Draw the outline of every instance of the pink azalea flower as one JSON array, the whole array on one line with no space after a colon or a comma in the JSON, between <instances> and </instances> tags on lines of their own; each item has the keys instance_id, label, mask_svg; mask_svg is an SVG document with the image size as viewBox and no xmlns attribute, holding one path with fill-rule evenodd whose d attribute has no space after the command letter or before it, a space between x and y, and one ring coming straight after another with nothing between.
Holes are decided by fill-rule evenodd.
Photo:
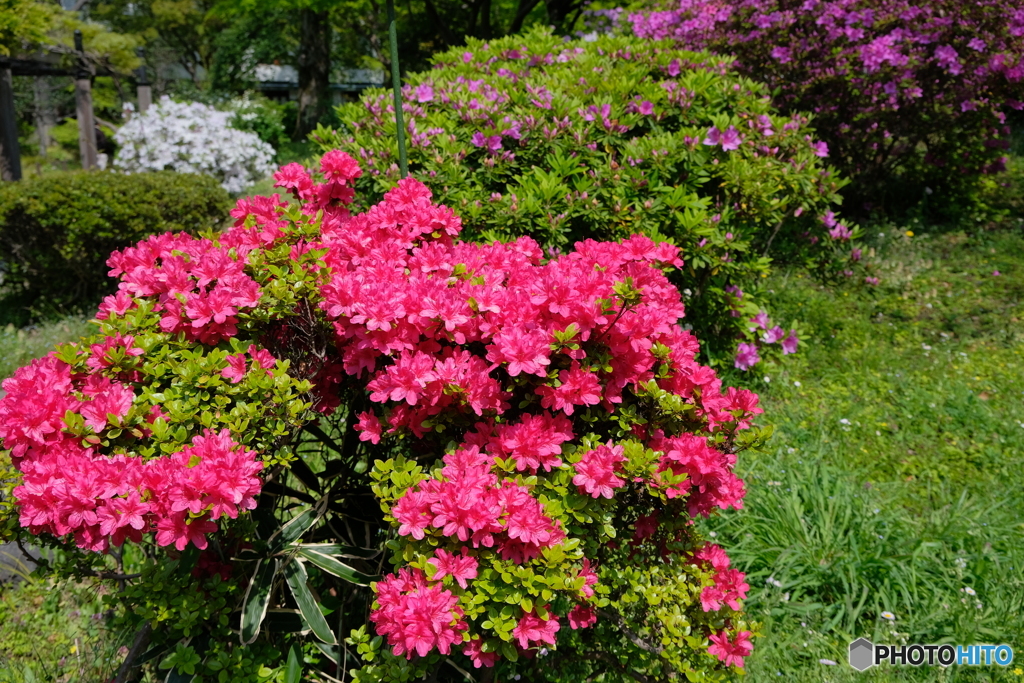
<instances>
[{"instance_id":1,"label":"pink azalea flower","mask_svg":"<svg viewBox=\"0 0 1024 683\"><path fill-rule=\"evenodd\" d=\"M573 630L586 628L593 625L597 620L597 613L590 605L576 604L569 613L568 618L570 626Z\"/></svg>"},{"instance_id":2,"label":"pink azalea flower","mask_svg":"<svg viewBox=\"0 0 1024 683\"><path fill-rule=\"evenodd\" d=\"M431 102L434 97L434 89L428 82L417 86L415 90L415 96L416 102L421 103Z\"/></svg>"},{"instance_id":3,"label":"pink azalea flower","mask_svg":"<svg viewBox=\"0 0 1024 683\"><path fill-rule=\"evenodd\" d=\"M462 652L473 662L474 668L489 667L493 667L499 658L497 652L483 652L483 641L478 635L467 642L462 645Z\"/></svg>"},{"instance_id":4,"label":"pink azalea flower","mask_svg":"<svg viewBox=\"0 0 1024 683\"><path fill-rule=\"evenodd\" d=\"M602 445L595 449L584 454L583 459L574 465L576 473L572 482L594 498L604 497L610 500L614 495L614 490L624 485L626 481L615 474L619 464L626 461L623 446L612 446L610 441L607 445Z\"/></svg>"},{"instance_id":5,"label":"pink azalea flower","mask_svg":"<svg viewBox=\"0 0 1024 683\"><path fill-rule=\"evenodd\" d=\"M708 649L709 654L714 655L727 666L743 667L745 657L749 656L754 648L749 639L751 634L748 630L737 633L735 640L730 641L726 631L711 635L710 639L712 643Z\"/></svg>"},{"instance_id":6,"label":"pink azalea flower","mask_svg":"<svg viewBox=\"0 0 1024 683\"><path fill-rule=\"evenodd\" d=\"M514 639L518 640L519 646L525 650L530 648L532 643L546 643L550 645L555 645L555 635L558 631L560 626L556 616L549 613L548 618L544 620L536 614L534 609L522 616L512 631Z\"/></svg>"},{"instance_id":7,"label":"pink azalea flower","mask_svg":"<svg viewBox=\"0 0 1024 683\"><path fill-rule=\"evenodd\" d=\"M357 415L358 421L353 427L361 433L359 437L361 441L369 441L374 444L379 443L382 432L382 428L378 418L372 411L364 411Z\"/></svg>"},{"instance_id":8,"label":"pink azalea flower","mask_svg":"<svg viewBox=\"0 0 1024 683\"><path fill-rule=\"evenodd\" d=\"M225 358L228 364L221 372L221 376L232 381L233 383L237 383L241 381L246 373L246 354L244 352L236 354L229 355Z\"/></svg>"},{"instance_id":9,"label":"pink azalea flower","mask_svg":"<svg viewBox=\"0 0 1024 683\"><path fill-rule=\"evenodd\" d=\"M468 580L476 578L478 563L476 559L468 556L468 550L464 545L461 549L462 556L453 554L441 549L435 550L435 557L427 561L437 569L431 579L440 580L449 575L455 579L461 588L466 589Z\"/></svg>"},{"instance_id":10,"label":"pink azalea flower","mask_svg":"<svg viewBox=\"0 0 1024 683\"><path fill-rule=\"evenodd\" d=\"M587 406L600 404L601 398L601 387L597 377L594 373L582 369L579 363L574 361L569 371L560 371L558 380L562 383L559 387L541 386L535 392L542 396L541 404L545 408L553 408L557 410L562 410L568 415L573 415L576 405Z\"/></svg>"}]
</instances>

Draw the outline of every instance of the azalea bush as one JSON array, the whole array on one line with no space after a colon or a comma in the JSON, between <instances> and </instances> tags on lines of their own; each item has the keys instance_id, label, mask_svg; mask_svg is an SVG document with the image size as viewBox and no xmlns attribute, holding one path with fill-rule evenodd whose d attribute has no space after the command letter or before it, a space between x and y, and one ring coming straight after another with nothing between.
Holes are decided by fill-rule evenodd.
<instances>
[{"instance_id":1,"label":"azalea bush","mask_svg":"<svg viewBox=\"0 0 1024 683\"><path fill-rule=\"evenodd\" d=\"M274 149L255 133L233 127L234 123L245 124L244 112L219 111L214 107L197 102L176 102L165 96L144 113L136 114L113 136L119 147L114 158L114 167L129 172L169 170L185 173L200 173L214 176L228 192L239 193L256 181L268 176L273 170Z\"/></svg>"},{"instance_id":2,"label":"azalea bush","mask_svg":"<svg viewBox=\"0 0 1024 683\"><path fill-rule=\"evenodd\" d=\"M784 113L813 112L816 132L829 146L830 159L853 184L848 190L851 209L903 208L923 201L936 208L964 205L981 175L1001 172L1005 167L1010 130L1006 127L1006 111L1021 108L1021 85L1024 73L1024 8L1008 0L961 1L797 0L745 0L729 4L714 0L679 0L631 14L632 28L638 36L674 40L678 46L736 56L737 71L767 84L775 93L774 101Z\"/></svg>"},{"instance_id":3,"label":"azalea bush","mask_svg":"<svg viewBox=\"0 0 1024 683\"><path fill-rule=\"evenodd\" d=\"M94 309L103 297L116 289L116 284L106 276L104 265L112 250L124 248L151 234L180 230L194 234L221 225L231 205L229 195L209 176L165 172L132 174L73 171L32 178L0 185L0 324L24 325L55 314Z\"/></svg>"},{"instance_id":4,"label":"azalea bush","mask_svg":"<svg viewBox=\"0 0 1024 683\"><path fill-rule=\"evenodd\" d=\"M116 624L145 645L146 660L196 680L298 680L302 668L353 681L462 680L462 671L484 669L493 680L721 680L743 663L756 627L740 611L748 587L721 547L706 542L692 520L743 504L744 484L732 471L742 450L759 445L769 431L751 426L759 412L757 395L723 385L710 368L696 361L697 339L679 325L685 307L664 272L681 265L678 247L636 235L618 243L586 240L572 250L547 257L533 238L486 245L459 242L461 219L434 201L426 185L403 179L364 213L350 213L361 168L344 152L325 154L317 177L292 163L274 176L293 195L240 199L233 227L218 236L153 236L109 258L120 289L99 307L97 335L59 348L3 383L0 436L11 464L7 495L23 529L43 541L81 549L63 565L76 573L114 576L124 587L107 598L122 608ZM134 648L123 666L128 672L144 646Z\"/></svg>"},{"instance_id":5,"label":"azalea bush","mask_svg":"<svg viewBox=\"0 0 1024 683\"><path fill-rule=\"evenodd\" d=\"M706 358L731 365L738 342L779 350L763 341L764 329L750 319L762 312L758 289L774 258L813 263L821 274L840 277L852 268L854 226L839 223L833 213L843 183L826 163L829 149L812 135L806 115L780 115L769 103L769 89L735 73L729 59L674 49L669 45L634 38L602 37L592 42L566 41L543 30L487 43L476 41L434 57L436 69L409 76L403 91L410 173L463 216L465 238L509 241L526 234L555 254L584 239L620 239L638 232L680 246L684 263L671 279L685 294L690 324L705 344ZM391 92L375 89L337 110L344 127L336 131L318 130L313 136L325 150L340 148L358 156L368 172L356 183L365 202L377 201L398 178L398 155Z\"/></svg>"}]
</instances>

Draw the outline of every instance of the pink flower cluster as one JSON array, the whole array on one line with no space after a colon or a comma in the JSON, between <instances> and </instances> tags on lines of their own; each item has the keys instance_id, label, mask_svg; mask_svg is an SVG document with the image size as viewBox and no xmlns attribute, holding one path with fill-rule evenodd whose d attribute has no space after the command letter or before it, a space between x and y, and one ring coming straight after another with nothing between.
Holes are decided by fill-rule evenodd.
<instances>
[{"instance_id":1,"label":"pink flower cluster","mask_svg":"<svg viewBox=\"0 0 1024 683\"><path fill-rule=\"evenodd\" d=\"M714 507L725 509L730 507L741 508L745 491L743 482L732 471L735 461L735 455L722 452L708 445L706 437L694 434L682 434L675 437L667 438L657 431L649 443L651 447L664 453L658 468L659 473L669 471L674 475L687 475L683 484L669 487L665 495L671 498L688 495L687 501L690 514L707 516Z\"/></svg>"},{"instance_id":2,"label":"pink flower cluster","mask_svg":"<svg viewBox=\"0 0 1024 683\"><path fill-rule=\"evenodd\" d=\"M168 457L145 461L126 452L107 456L70 434L64 421L67 412L77 413L96 434L102 433L112 419L118 425L129 416L135 396L130 386L100 375L74 376L69 365L51 354L21 369L2 384L7 394L0 402L0 437L22 475L22 483L12 492L20 507L21 524L35 534L46 532L59 536L72 535L79 547L96 551L131 540L139 542L144 534L154 533L158 546L174 545L180 551L190 542L205 549L207 534L218 529L215 521L255 507L255 498L262 486L257 473L263 468L255 453L236 444L227 430L195 436L191 445Z\"/></svg>"},{"instance_id":3,"label":"pink flower cluster","mask_svg":"<svg viewBox=\"0 0 1024 683\"><path fill-rule=\"evenodd\" d=\"M662 269L683 265L676 247L635 236L620 243L580 242L573 251L547 259L533 239L486 245L456 243L461 221L416 180L404 179L379 204L353 216L351 183L361 172L351 157L337 151L321 160L322 184L298 164L285 167L275 177L300 203L298 219L286 219L281 197L242 199L233 213L237 223L216 241L164 234L112 256L109 265L121 278L120 292L106 301L100 314L116 322L134 308L157 313L163 333L208 346L265 331L260 315L261 282L269 292L278 271L261 264L270 247L303 270L322 259L311 309L333 334L328 360L308 370L321 411L329 413L340 403L339 386L348 377L364 387L371 407L359 414L355 428L366 441L442 433L454 443L437 467L382 499L402 541L413 545L420 559L377 584L372 619L397 656L461 649L478 666L493 666L498 657L466 618L478 575L494 566L543 570L546 555L566 541L570 521L541 486L557 477L589 506L601 506L625 490L650 513L636 522L638 538L657 533L659 505L687 506L691 516L742 505L743 483L734 473L730 437L761 412L756 394L724 388L713 370L697 362L698 342L678 324L685 308ZM19 371L2 385L8 395L0 401L0 436L25 480L15 491L25 526L35 533L71 534L81 547L98 550L152 533L158 545L205 548L219 521L255 506L263 463L226 430L205 430L168 457L139 458L131 445L163 429L167 414L151 402L143 376L145 353L131 334L118 333L79 351L80 364L70 365L52 354ZM598 571L587 557L559 551L574 578L568 624L576 630L597 622ZM554 643L561 619L536 600L515 614L510 636L524 652ZM220 390L231 393L251 375L281 369L274 355L254 344L222 361ZM594 425L614 418L624 405L650 411L625 442L593 438ZM739 572L715 569L715 590L703 603L736 606L746 590ZM659 395L686 406L686 431L676 414L656 406ZM639 464L629 461L636 445L657 453Z\"/></svg>"},{"instance_id":4,"label":"pink flower cluster","mask_svg":"<svg viewBox=\"0 0 1024 683\"><path fill-rule=\"evenodd\" d=\"M787 332L779 325L772 326L771 322L766 312L762 310L749 320L748 330L755 335L754 343L741 342L738 347L734 362L736 368L743 371L749 370L761 361L758 342L766 345L779 344L783 356L797 352L799 341L797 330L792 329Z\"/></svg>"},{"instance_id":5,"label":"pink flower cluster","mask_svg":"<svg viewBox=\"0 0 1024 683\"><path fill-rule=\"evenodd\" d=\"M168 233L148 238L137 245L112 254L108 262L111 277L121 276L118 293L105 299L97 317L104 320L112 313L121 315L137 306L136 297L156 297L155 310L161 313L160 327L167 333L184 333L188 339L212 345L237 333L238 311L259 305L260 289L256 282L244 272L244 263L227 248L208 239L198 239L184 233Z\"/></svg>"},{"instance_id":6,"label":"pink flower cluster","mask_svg":"<svg viewBox=\"0 0 1024 683\"><path fill-rule=\"evenodd\" d=\"M391 575L376 584L377 602L379 606L370 613L370 620L376 624L377 633L386 637L396 655L405 655L410 658L414 652L422 657L435 648L444 655L450 654L452 645L462 644L463 633L468 627L462 618L464 613L458 605L458 597L442 587L439 583L427 581L421 570L403 568L395 575Z\"/></svg>"},{"instance_id":7,"label":"pink flower cluster","mask_svg":"<svg viewBox=\"0 0 1024 683\"><path fill-rule=\"evenodd\" d=\"M400 537L426 543L427 535L446 544L428 560L435 569L430 580L418 569L405 569L379 583L374 619L396 654L410 656L437 649L444 654L460 642L478 666L493 665L497 655L480 650L478 635L467 632L454 596L472 590L482 555L519 566L539 560L544 550L562 543L567 533L526 484L504 473L497 460L513 463L516 474L542 476L572 467L572 482L587 496L611 500L626 485L624 446L611 442L581 453L573 464L565 463L561 449L579 433L575 420L583 413L612 414L651 380L695 405L708 432L746 426L759 409L756 396L747 391L723 388L712 370L696 362L697 340L677 324L684 311L678 293L657 266L681 264L675 247L635 236L618 244L583 241L571 252L546 261L538 245L526 237L509 244L455 244L461 223L450 210L432 203L430 192L418 181L406 179L364 214L325 218L320 235L330 273L322 288L324 312L333 324L344 373L364 379L375 408L357 415L361 438L374 443L402 431L422 438L442 424L463 430L460 445L442 457L443 467L398 494L389 508ZM707 514L715 507L739 507L744 485L731 471L736 458L709 445L706 435L667 436L657 429L649 437L651 447L665 452L658 466L632 484L660 487L660 471L686 474L685 480L670 487L667 495L687 499L692 514ZM554 641L558 618L524 611L512 634L522 649ZM598 617L590 606L580 603L569 616L572 628L590 626ZM597 574L584 562L581 600L593 597ZM624 284L637 294L628 304L615 291ZM304 187L301 174L293 170L287 182ZM659 361L655 345L669 350ZM735 590L724 598L735 604ZM305 192L319 197L315 186Z\"/></svg>"},{"instance_id":8,"label":"pink flower cluster","mask_svg":"<svg viewBox=\"0 0 1024 683\"><path fill-rule=\"evenodd\" d=\"M698 564L710 566L715 572L712 585L703 587L700 599L704 612L720 610L723 604L734 610L741 609L739 601L744 599L749 588L743 573L729 567L730 561L722 548L713 544L707 544L693 555ZM733 665L743 667L745 657L751 653L752 645L749 640L751 633L747 631L737 633L735 641L729 641L729 633L724 631L710 636L712 644L709 648L709 653L717 657L728 666Z\"/></svg>"},{"instance_id":9,"label":"pink flower cluster","mask_svg":"<svg viewBox=\"0 0 1024 683\"><path fill-rule=\"evenodd\" d=\"M476 445L460 449L444 457L443 479L429 479L410 489L397 501L391 512L399 526L399 534L421 539L429 529L438 529L443 536L456 538L475 547L494 547L503 559L524 562L539 556L542 549L559 543L565 536L557 524L543 512L541 504L532 496L527 488L507 480L500 482L498 476L491 472L494 465L494 456L481 452Z\"/></svg>"}]
</instances>

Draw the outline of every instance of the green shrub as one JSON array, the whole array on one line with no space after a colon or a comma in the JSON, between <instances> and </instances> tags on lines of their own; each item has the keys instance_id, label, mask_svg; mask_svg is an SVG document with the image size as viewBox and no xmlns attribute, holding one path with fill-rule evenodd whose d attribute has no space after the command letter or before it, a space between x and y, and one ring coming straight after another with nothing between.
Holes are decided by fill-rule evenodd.
<instances>
[{"instance_id":1,"label":"green shrub","mask_svg":"<svg viewBox=\"0 0 1024 683\"><path fill-rule=\"evenodd\" d=\"M124 248L151 234L183 230L193 234L218 224L231 206L228 195L213 178L167 172L127 175L111 172L69 172L41 178L27 179L0 187L0 324L21 324L53 314L91 308L115 286L107 276L106 260L114 249Z\"/></svg>"},{"instance_id":2,"label":"green shrub","mask_svg":"<svg viewBox=\"0 0 1024 683\"><path fill-rule=\"evenodd\" d=\"M296 104L291 102L275 102L264 96L247 92L243 95L230 101L227 105L228 110L233 111L235 115L231 122L231 126L236 129L254 133L263 141L269 144L277 151L288 144L290 140L287 130L287 121L295 117Z\"/></svg>"},{"instance_id":3,"label":"green shrub","mask_svg":"<svg viewBox=\"0 0 1024 683\"><path fill-rule=\"evenodd\" d=\"M549 249L562 249L580 239L619 239L638 232L679 245L686 263L675 281L687 296L688 318L713 358L731 353L739 340L755 341L748 320L760 311L757 294L772 258L809 259L838 273L848 269L850 231L837 228L829 211L843 182L823 163L824 148L813 141L806 116L782 117L772 110L766 88L733 72L729 59L673 49L664 43L619 37L567 42L542 30L487 43L477 41L435 57L435 70L409 76L404 95L410 172L463 217L465 240L507 240L528 234ZM390 91L375 89L337 110L344 130L318 129L312 136L324 150L341 148L358 157L368 172L356 184L361 201L375 203L398 177L396 132Z\"/></svg>"}]
</instances>

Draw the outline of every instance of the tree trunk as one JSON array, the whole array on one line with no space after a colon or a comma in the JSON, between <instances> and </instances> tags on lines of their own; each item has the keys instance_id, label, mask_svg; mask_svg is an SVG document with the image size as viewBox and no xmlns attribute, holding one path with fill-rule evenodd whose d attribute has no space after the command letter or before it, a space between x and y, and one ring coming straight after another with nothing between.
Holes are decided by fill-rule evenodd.
<instances>
[{"instance_id":1,"label":"tree trunk","mask_svg":"<svg viewBox=\"0 0 1024 683\"><path fill-rule=\"evenodd\" d=\"M13 181L21 179L21 173L20 152L17 131L16 113L14 104L12 72L10 68L4 67L0 69L0 180L7 181Z\"/></svg>"},{"instance_id":2,"label":"tree trunk","mask_svg":"<svg viewBox=\"0 0 1024 683\"><path fill-rule=\"evenodd\" d=\"M297 65L299 83L298 114L293 137L297 139L303 138L316 128L317 123L326 115L330 108L331 32L328 12L304 9L300 11L301 29L301 37Z\"/></svg>"},{"instance_id":3,"label":"tree trunk","mask_svg":"<svg viewBox=\"0 0 1024 683\"><path fill-rule=\"evenodd\" d=\"M582 5L578 0L545 0L546 7L549 23L554 26L559 30L564 31L570 30L573 27L564 25L568 17Z\"/></svg>"}]
</instances>

